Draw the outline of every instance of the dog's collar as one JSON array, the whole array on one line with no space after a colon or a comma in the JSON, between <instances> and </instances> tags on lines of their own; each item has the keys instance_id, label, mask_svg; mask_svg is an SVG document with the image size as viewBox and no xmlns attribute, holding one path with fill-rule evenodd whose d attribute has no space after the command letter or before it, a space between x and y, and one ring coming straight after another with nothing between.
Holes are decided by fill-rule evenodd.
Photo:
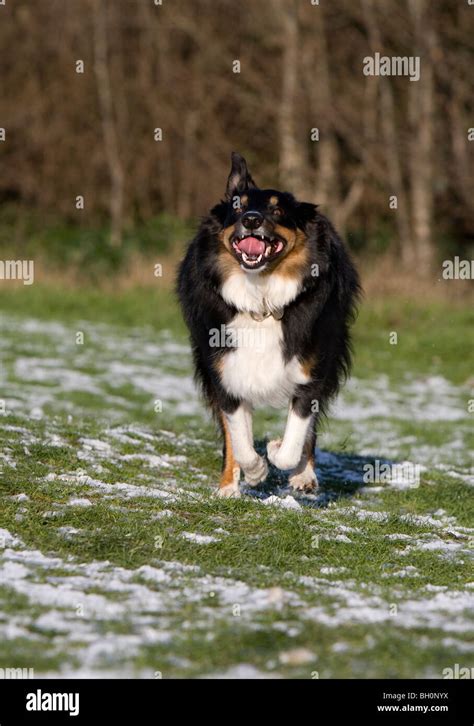
<instances>
[{"instance_id":1,"label":"dog's collar","mask_svg":"<svg viewBox=\"0 0 474 726\"><path fill-rule=\"evenodd\" d=\"M282 320L284 313L284 308L279 308L271 310L269 309L265 300L264 299L262 312L255 312L251 311L250 315L254 321L261 322L271 316L276 320Z\"/></svg>"}]
</instances>

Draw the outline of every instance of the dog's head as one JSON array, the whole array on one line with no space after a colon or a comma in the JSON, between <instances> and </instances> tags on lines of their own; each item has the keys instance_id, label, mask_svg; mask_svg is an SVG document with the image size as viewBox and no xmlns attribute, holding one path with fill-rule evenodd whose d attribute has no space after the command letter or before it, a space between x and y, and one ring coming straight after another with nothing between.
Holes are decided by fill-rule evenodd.
<instances>
[{"instance_id":1,"label":"dog's head","mask_svg":"<svg viewBox=\"0 0 474 726\"><path fill-rule=\"evenodd\" d=\"M308 226L313 222L317 214L315 205L296 201L292 194L271 189L259 189L252 178L244 158L237 153L233 153L231 171L228 178L225 200L212 210L223 226L218 239L245 272L258 273L272 270L281 264L283 260L302 251L306 242Z\"/></svg>"}]
</instances>

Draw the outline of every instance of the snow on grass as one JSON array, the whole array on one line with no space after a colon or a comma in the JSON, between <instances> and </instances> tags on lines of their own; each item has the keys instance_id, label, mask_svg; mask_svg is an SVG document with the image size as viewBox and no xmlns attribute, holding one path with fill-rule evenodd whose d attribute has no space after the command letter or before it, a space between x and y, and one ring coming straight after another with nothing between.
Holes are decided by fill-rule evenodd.
<instances>
[{"instance_id":1,"label":"snow on grass","mask_svg":"<svg viewBox=\"0 0 474 726\"><path fill-rule=\"evenodd\" d=\"M413 380L408 377L394 391L387 376L380 376L369 380L351 379L342 392L332 413L335 418L349 419L356 421L373 418L392 419L405 419L417 421L466 421L469 417L465 396L461 390L440 376L430 376Z\"/></svg>"},{"instance_id":2,"label":"snow on grass","mask_svg":"<svg viewBox=\"0 0 474 726\"><path fill-rule=\"evenodd\" d=\"M66 503L70 506L83 507L88 507L93 506L92 502L88 499L84 498L72 498Z\"/></svg>"},{"instance_id":3,"label":"snow on grass","mask_svg":"<svg viewBox=\"0 0 474 726\"><path fill-rule=\"evenodd\" d=\"M194 542L198 544L202 544L203 545L212 543L219 542L219 538L215 537L211 535L205 535L197 533L189 532L182 532L181 536L188 541Z\"/></svg>"},{"instance_id":4,"label":"snow on grass","mask_svg":"<svg viewBox=\"0 0 474 726\"><path fill-rule=\"evenodd\" d=\"M155 342L144 345L141 339L145 331L129 331L129 337L104 325L79 321L75 327L31 319L13 321L3 318L1 325L4 338L12 336L28 340L28 355L18 355L6 364L3 383L9 379L6 401L7 409L41 418L46 407L54 403L55 407L72 412L78 408L78 402L68 400L68 394L87 394L100 400L110 419L116 420L121 411L134 408L133 395L147 402L152 412L155 400L160 400L164 407L173 408L173 416L202 415L202 407L190 373L190 356L188 346L167 340L167 333L162 333ZM76 345L76 331L84 332L84 345Z\"/></svg>"},{"instance_id":5,"label":"snow on grass","mask_svg":"<svg viewBox=\"0 0 474 726\"><path fill-rule=\"evenodd\" d=\"M57 480L73 486L77 485L89 487L91 490L96 489L102 492L127 499L138 497L149 497L167 500L168 501L175 501L176 497L171 493L162 489L149 486L140 486L119 482L111 484L89 477L82 469L75 472L65 473L60 475L52 474L47 475L46 481L52 481ZM69 505L73 504L70 500Z\"/></svg>"},{"instance_id":6,"label":"snow on grass","mask_svg":"<svg viewBox=\"0 0 474 726\"><path fill-rule=\"evenodd\" d=\"M301 602L296 594L278 589L257 588L235 580L203 574L198 567L187 567L178 562L158 562L131 570L112 566L107 562L93 562L85 564L46 555L34 550L30 550L17 538L2 529L2 535L11 546L4 549L0 566L0 584L29 599L32 605L44 609L30 624L33 629L51 631L50 648L66 650L80 661L82 668L98 667L107 663L125 660L149 645L168 642L174 636L176 625L186 630L191 624L179 622L181 609L187 604L200 604L203 598L213 599L213 606L205 609L209 626L221 618L228 618L234 605L242 607L239 617L250 623L256 612L280 608L284 602L300 607ZM129 623L130 634L111 633L104 638L100 622ZM217 540L192 533L186 533L191 541L201 544ZM3 627L3 637L18 637L18 629ZM119 595L119 600L110 597Z\"/></svg>"},{"instance_id":7,"label":"snow on grass","mask_svg":"<svg viewBox=\"0 0 474 726\"><path fill-rule=\"evenodd\" d=\"M394 621L403 629L420 628L442 629L459 637L469 632L473 624L474 593L457 591L428 593L413 599L397 596L390 602L384 599L373 586L364 593L360 592L357 583L351 580L338 581L305 576L298 579L304 588L319 599L328 598L329 605L308 606L303 596L285 588L258 588L228 578L203 574L200 568L183 568L180 563L158 562L131 570L112 566L106 562L79 563L73 559L66 560L31 550L8 532L3 532L4 539L12 545L4 550L0 569L0 586L7 586L17 594L27 597L35 606L43 609L31 624L36 630L51 632L54 647L68 648L79 660L82 667L97 667L111 661L120 661L150 644L168 642L173 636L173 620L185 603L199 605L204 598L213 599L213 607L205 608L208 625L231 616L232 608L239 606L239 617L251 625L256 614L269 610L278 611L287 606L297 608L303 620L332 628L351 623L369 624ZM104 622L130 622L131 632L104 639L99 623ZM340 568L326 568L326 574L340 573ZM191 541L203 542L192 532ZM14 630L9 632L10 638L17 635ZM110 598L119 594L119 600ZM9 637L6 628L3 637Z\"/></svg>"},{"instance_id":8,"label":"snow on grass","mask_svg":"<svg viewBox=\"0 0 474 726\"><path fill-rule=\"evenodd\" d=\"M321 434L316 466L322 489L314 496L294 495L285 477L273 471L266 485L254 489L243 486L241 502L217 502L211 497L218 475L217 444L193 384L188 346L144 327L124 331L106 325L80 321L72 325L25 319L0 320L0 347L5 364L0 367L0 380L6 403L6 414L0 417L0 476L10 484L4 498L6 527L0 530L0 638L5 644L23 640L58 662L56 666L43 665L44 674L95 674L100 667L109 674L148 677L155 671L211 677L266 677L307 671L316 641L320 660L335 658L339 674L355 657L368 668L382 658L386 633L410 646L413 629L438 653L469 653L466 642L473 625L474 591L468 584L474 530L437 503L437 488L446 478L459 488L472 481L468 446L472 423L466 408L467 390L438 376L352 379L335 405L328 429ZM364 466L375 461L416 463L422 472L420 491L390 482L364 482ZM104 503L109 514L125 523L118 547L125 552L139 552L152 526L164 537L167 557L157 548L144 564L117 565L116 530L101 528ZM17 533L23 523L41 519L44 540L34 531L27 545ZM282 434L284 413L265 419L265 434ZM412 676L426 676L431 665L430 653L407 673ZM259 642L264 658L247 663L248 643ZM379 548L386 548L385 561L370 565ZM84 331L84 346L76 345L76 331ZM422 503L425 481L431 496ZM200 507L198 517L191 514L191 505ZM213 661L221 651L227 654L221 662ZM319 546L305 548L315 536ZM436 438L443 425L442 446ZM237 551L237 564L228 564ZM8 606L15 597L20 605Z\"/></svg>"},{"instance_id":9,"label":"snow on grass","mask_svg":"<svg viewBox=\"0 0 474 726\"><path fill-rule=\"evenodd\" d=\"M292 496L288 495L284 497L280 497L273 495L271 495L260 501L264 504L272 506L277 506L286 509L297 510L301 509L301 506Z\"/></svg>"}]
</instances>

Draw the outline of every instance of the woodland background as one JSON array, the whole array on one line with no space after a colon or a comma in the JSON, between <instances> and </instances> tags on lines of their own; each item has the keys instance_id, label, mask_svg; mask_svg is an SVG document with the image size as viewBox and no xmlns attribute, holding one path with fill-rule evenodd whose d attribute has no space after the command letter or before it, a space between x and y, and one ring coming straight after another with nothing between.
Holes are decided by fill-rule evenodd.
<instances>
[{"instance_id":1,"label":"woodland background","mask_svg":"<svg viewBox=\"0 0 474 726\"><path fill-rule=\"evenodd\" d=\"M195 220L223 195L231 149L245 154L257 183L285 187L306 200L316 202L332 218L357 255L391 254L400 266L426 275L447 255L470 256L474 240L474 208L472 204L474 143L467 138L474 123L474 7L464 0L323 0L317 6L306 0L163 0L161 6L152 0L9 0L0 9L1 127L5 128L5 139L0 145L0 247L27 254L45 252L50 260L90 265L103 259L121 262L124 248L148 252L181 250ZM392 56L420 55L421 80L413 83L408 77L365 77L362 71L364 57L376 53ZM389 196L397 195L398 209L389 209ZM76 209L76 196L84 196L85 209ZM310 141L312 128L319 128L319 141ZM233 73L233 61L240 60L240 73ZM83 61L84 73L76 73L77 61ZM162 141L155 141L156 128L162 129Z\"/></svg>"}]
</instances>

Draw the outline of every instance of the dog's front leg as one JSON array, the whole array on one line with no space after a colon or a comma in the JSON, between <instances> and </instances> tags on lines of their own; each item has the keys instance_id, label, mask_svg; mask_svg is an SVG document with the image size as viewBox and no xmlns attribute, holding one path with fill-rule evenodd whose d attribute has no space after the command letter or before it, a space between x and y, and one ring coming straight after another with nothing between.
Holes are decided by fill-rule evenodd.
<instances>
[{"instance_id":1,"label":"dog's front leg","mask_svg":"<svg viewBox=\"0 0 474 726\"><path fill-rule=\"evenodd\" d=\"M290 407L283 440L270 441L267 446L267 450L268 458L273 465L282 470L291 470L296 468L302 460L303 452L304 448L313 419L313 415L304 416L297 412L292 404Z\"/></svg>"},{"instance_id":2,"label":"dog's front leg","mask_svg":"<svg viewBox=\"0 0 474 726\"><path fill-rule=\"evenodd\" d=\"M252 413L250 408L247 404L243 403L232 413L224 413L230 436L232 443L233 452L235 459L242 469L244 474L245 481L250 485L255 486L266 478L268 471L268 467L266 461L255 450L253 441L252 420Z\"/></svg>"},{"instance_id":3,"label":"dog's front leg","mask_svg":"<svg viewBox=\"0 0 474 726\"><path fill-rule=\"evenodd\" d=\"M316 432L312 424L309 429L307 438L304 445L301 459L297 467L289 473L289 484L294 490L303 491L308 493L313 492L318 486L318 482L315 470L315 458Z\"/></svg>"}]
</instances>

